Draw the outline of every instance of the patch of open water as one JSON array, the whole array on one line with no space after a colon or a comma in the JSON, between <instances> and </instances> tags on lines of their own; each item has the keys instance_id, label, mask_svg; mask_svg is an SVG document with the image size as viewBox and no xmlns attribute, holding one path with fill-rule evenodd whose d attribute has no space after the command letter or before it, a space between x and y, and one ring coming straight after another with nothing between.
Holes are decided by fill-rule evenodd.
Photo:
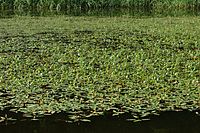
<instances>
[{"instance_id":1,"label":"patch of open water","mask_svg":"<svg viewBox=\"0 0 200 133\"><path fill-rule=\"evenodd\" d=\"M170 111L168 112L164 112L157 116L150 116L149 118L150 120L133 123L132 121L127 121L130 115L127 114L116 116L107 115L89 118L90 122L76 122L70 123L66 122L61 118L66 116L63 114L58 114L50 116L45 117L38 120L23 119L11 122L4 122L0 123L0 131L3 133L14 133L12 132L19 133L112 133L110 132L117 133L200 133L200 116L193 112L184 111L180 112L174 112Z\"/></svg>"}]
</instances>

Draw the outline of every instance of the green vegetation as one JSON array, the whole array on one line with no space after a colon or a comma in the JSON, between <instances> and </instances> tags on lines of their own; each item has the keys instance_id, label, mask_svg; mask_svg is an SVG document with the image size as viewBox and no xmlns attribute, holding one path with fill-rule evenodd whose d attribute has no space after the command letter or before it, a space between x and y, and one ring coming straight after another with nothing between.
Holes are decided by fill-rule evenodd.
<instances>
[{"instance_id":1,"label":"green vegetation","mask_svg":"<svg viewBox=\"0 0 200 133\"><path fill-rule=\"evenodd\" d=\"M112 109L114 115L127 112L131 113L136 119L141 119L145 116L167 110L183 110L181 109L194 110L199 109L200 103L200 43L200 17L162 18L147 18L139 19L127 17L97 18L99 17L70 17L59 16L55 17L17 17L6 19L1 19L0 24L0 107L1 110L8 108L14 112L22 112L33 117L56 113L63 111L69 113L71 119L76 120L95 115L100 115Z\"/></svg>"},{"instance_id":2,"label":"green vegetation","mask_svg":"<svg viewBox=\"0 0 200 133\"><path fill-rule=\"evenodd\" d=\"M0 0L1 9L5 10L8 9L16 9L20 10L29 9L41 9L60 10L64 10L73 8L80 9L88 9L107 8L148 8L149 9L166 8L176 7L181 8L192 8L199 9L200 1L198 0Z\"/></svg>"}]
</instances>

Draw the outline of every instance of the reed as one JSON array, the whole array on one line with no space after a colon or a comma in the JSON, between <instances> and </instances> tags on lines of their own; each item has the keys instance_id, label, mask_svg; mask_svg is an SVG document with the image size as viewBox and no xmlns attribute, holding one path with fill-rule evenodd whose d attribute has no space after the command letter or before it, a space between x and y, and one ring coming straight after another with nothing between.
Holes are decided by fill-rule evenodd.
<instances>
[{"instance_id":1,"label":"reed","mask_svg":"<svg viewBox=\"0 0 200 133\"><path fill-rule=\"evenodd\" d=\"M109 8L150 8L154 9L165 8L194 8L199 9L200 7L200 0L0 0L1 10L16 9L20 10L27 9L40 9L59 10L63 10L75 8L86 9L91 9L102 8L100 9Z\"/></svg>"}]
</instances>

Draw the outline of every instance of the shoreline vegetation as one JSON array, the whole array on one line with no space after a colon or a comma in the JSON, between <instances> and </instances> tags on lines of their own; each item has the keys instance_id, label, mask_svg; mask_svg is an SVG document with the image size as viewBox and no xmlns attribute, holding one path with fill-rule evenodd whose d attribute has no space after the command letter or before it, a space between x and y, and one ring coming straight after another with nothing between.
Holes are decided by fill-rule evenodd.
<instances>
[{"instance_id":1,"label":"shoreline vegetation","mask_svg":"<svg viewBox=\"0 0 200 133\"><path fill-rule=\"evenodd\" d=\"M149 10L155 10L176 9L186 9L199 10L200 8L200 1L198 0L1 0L0 2L0 6L1 10L57 10L57 11L73 9L87 10L92 9L100 9L121 8L126 8L124 9L131 8L129 9L141 8Z\"/></svg>"},{"instance_id":2,"label":"shoreline vegetation","mask_svg":"<svg viewBox=\"0 0 200 133\"><path fill-rule=\"evenodd\" d=\"M135 120L142 119L147 116L152 114L156 114L161 111L176 111L187 110L192 111L200 109L200 83L199 79L200 61L200 17L179 17L149 18L113 17L90 17L86 16L78 17L61 16L53 17L39 17L17 16L12 18L1 19L0 24L0 96L0 109L15 112L23 112L25 116L34 118L57 113L64 112L70 114L70 120L77 120L86 119L91 116L102 115L110 110L113 115L117 115L125 113L130 113Z\"/></svg>"}]
</instances>

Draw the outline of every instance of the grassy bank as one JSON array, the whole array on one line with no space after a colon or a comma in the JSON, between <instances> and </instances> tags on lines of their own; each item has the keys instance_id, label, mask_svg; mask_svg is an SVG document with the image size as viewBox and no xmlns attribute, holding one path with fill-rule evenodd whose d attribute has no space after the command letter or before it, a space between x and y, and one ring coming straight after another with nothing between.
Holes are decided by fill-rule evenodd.
<instances>
[{"instance_id":1,"label":"grassy bank","mask_svg":"<svg viewBox=\"0 0 200 133\"><path fill-rule=\"evenodd\" d=\"M166 110L182 110L180 109L194 110L199 109L200 103L200 83L199 79L200 75L200 47L199 43L200 39L200 18L196 17L184 18L146 18L142 19L113 17L114 18L76 17L18 17L6 19L1 19L0 26L0 110L8 108L12 111L38 116L63 111L71 114L71 119L75 120L93 115L100 115L111 109L115 115L126 112L132 113L135 118L139 120L138 116L144 116Z\"/></svg>"},{"instance_id":2,"label":"grassy bank","mask_svg":"<svg viewBox=\"0 0 200 133\"><path fill-rule=\"evenodd\" d=\"M40 9L59 10L65 10L74 8L85 9L114 8L140 8L151 9L170 8L181 8L185 9L190 8L199 9L200 1L198 0L1 0L0 2L1 8L2 10L11 9L15 9L19 10L28 9L28 10L33 9Z\"/></svg>"}]
</instances>

